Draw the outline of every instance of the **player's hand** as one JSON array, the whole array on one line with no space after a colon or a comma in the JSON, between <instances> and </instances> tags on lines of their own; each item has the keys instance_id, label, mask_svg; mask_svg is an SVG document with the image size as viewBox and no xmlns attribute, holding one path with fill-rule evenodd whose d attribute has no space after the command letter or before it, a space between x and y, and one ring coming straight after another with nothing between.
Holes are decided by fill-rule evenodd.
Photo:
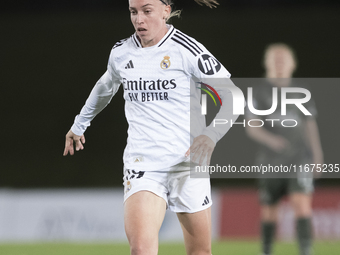
<instances>
[{"instance_id":1,"label":"player's hand","mask_svg":"<svg viewBox=\"0 0 340 255\"><path fill-rule=\"evenodd\" d=\"M75 134L70 130L66 135L65 146L64 152L63 155L66 156L69 152L71 156L72 155L74 154L74 144L75 142L76 151L83 150L84 148L83 144L85 143L85 135L79 136Z\"/></svg>"},{"instance_id":2,"label":"player's hand","mask_svg":"<svg viewBox=\"0 0 340 255\"><path fill-rule=\"evenodd\" d=\"M208 136L204 135L200 135L194 139L193 143L186 153L185 155L187 158L190 154L194 154L193 155L191 159L192 162L196 162L198 161L200 166L202 165L205 158L206 158L206 162L208 166L210 163L212 153L215 147L215 144Z\"/></svg>"}]
</instances>

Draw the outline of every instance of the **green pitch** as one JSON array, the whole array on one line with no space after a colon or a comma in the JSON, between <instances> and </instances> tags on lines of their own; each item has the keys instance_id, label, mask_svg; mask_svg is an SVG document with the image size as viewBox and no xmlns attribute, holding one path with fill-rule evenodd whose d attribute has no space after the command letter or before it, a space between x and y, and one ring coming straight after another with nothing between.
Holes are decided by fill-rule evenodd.
<instances>
[{"instance_id":1,"label":"green pitch","mask_svg":"<svg viewBox=\"0 0 340 255\"><path fill-rule=\"evenodd\" d=\"M3 255L125 255L129 255L129 248L127 244L85 244L47 243L45 244L0 244L0 254ZM255 241L228 241L224 242L213 242L213 255L259 255L259 243ZM316 242L314 246L315 255L340 255L340 242ZM185 255L185 249L183 244L173 243L161 243L159 250L159 255ZM276 243L274 251L274 255L298 255L297 246L293 243Z\"/></svg>"}]
</instances>

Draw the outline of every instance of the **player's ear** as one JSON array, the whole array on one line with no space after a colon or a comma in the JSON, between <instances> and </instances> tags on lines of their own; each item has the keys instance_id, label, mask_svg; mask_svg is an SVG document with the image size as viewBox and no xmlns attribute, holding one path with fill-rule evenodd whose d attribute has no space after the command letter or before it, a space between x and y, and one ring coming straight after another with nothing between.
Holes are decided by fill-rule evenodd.
<instances>
[{"instance_id":1,"label":"player's ear","mask_svg":"<svg viewBox=\"0 0 340 255\"><path fill-rule=\"evenodd\" d=\"M292 68L293 72L295 72L297 68L297 63L295 59L294 58L295 57L291 57L294 59L292 60L293 62L293 67Z\"/></svg>"},{"instance_id":2,"label":"player's ear","mask_svg":"<svg viewBox=\"0 0 340 255\"><path fill-rule=\"evenodd\" d=\"M170 16L171 10L171 6L170 5L166 5L163 12L163 19L167 20Z\"/></svg>"}]
</instances>

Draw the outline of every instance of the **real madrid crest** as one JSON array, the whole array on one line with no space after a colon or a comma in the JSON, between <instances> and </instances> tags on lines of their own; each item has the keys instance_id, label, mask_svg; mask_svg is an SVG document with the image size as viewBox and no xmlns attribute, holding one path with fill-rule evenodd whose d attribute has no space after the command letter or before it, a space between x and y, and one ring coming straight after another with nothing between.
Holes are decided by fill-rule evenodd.
<instances>
[{"instance_id":1,"label":"real madrid crest","mask_svg":"<svg viewBox=\"0 0 340 255\"><path fill-rule=\"evenodd\" d=\"M169 56L165 56L163 60L162 60L160 65L162 69L168 69L170 67L171 63L169 59L171 58Z\"/></svg>"}]
</instances>

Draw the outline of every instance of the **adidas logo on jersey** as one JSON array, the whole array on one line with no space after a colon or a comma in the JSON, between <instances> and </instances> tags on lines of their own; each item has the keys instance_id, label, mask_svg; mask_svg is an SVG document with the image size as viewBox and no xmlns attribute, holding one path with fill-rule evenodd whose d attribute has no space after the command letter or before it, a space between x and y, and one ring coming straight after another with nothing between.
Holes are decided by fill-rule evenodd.
<instances>
[{"instance_id":1,"label":"adidas logo on jersey","mask_svg":"<svg viewBox=\"0 0 340 255\"><path fill-rule=\"evenodd\" d=\"M134 66L132 61L131 59L125 67L125 69L130 69L134 68Z\"/></svg>"},{"instance_id":2,"label":"adidas logo on jersey","mask_svg":"<svg viewBox=\"0 0 340 255\"><path fill-rule=\"evenodd\" d=\"M206 196L203 203L202 202L202 206L209 204L210 201L209 200L207 196Z\"/></svg>"}]
</instances>

